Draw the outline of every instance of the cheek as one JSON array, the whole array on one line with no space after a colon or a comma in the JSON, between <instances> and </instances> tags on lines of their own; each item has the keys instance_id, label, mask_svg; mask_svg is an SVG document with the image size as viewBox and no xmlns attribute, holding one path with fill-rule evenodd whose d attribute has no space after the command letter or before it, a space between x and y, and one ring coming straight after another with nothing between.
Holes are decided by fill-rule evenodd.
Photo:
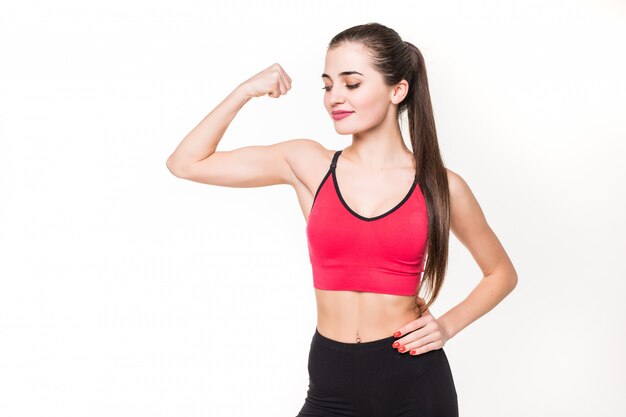
<instances>
[{"instance_id":1,"label":"cheek","mask_svg":"<svg viewBox=\"0 0 626 417\"><path fill-rule=\"evenodd\" d=\"M356 94L352 100L355 106L362 114L366 113L373 116L377 114L386 113L388 105L388 98L385 94L385 92L377 91L365 91L360 94Z\"/></svg>"}]
</instances>

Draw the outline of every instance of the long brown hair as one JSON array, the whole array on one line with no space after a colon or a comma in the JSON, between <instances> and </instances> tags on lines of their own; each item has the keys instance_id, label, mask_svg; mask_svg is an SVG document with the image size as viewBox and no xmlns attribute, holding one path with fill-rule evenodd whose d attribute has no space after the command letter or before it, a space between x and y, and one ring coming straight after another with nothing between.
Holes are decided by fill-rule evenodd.
<instances>
[{"instance_id":1,"label":"long brown hair","mask_svg":"<svg viewBox=\"0 0 626 417\"><path fill-rule=\"evenodd\" d=\"M424 59L418 48L412 44L403 40L395 30L378 23L368 23L349 28L339 33L332 38L328 46L328 50L346 43L354 43L364 45L370 53L372 65L382 74L386 85L392 86L404 79L410 84L407 96L398 104L397 119L400 124L403 112L407 110L411 143L417 167L416 171L417 181L425 197L428 214L428 233L426 253L426 262L422 279L415 292L417 298L422 287L426 289L426 295L430 297L419 310L419 316L434 303L442 287L447 267L450 219L450 207L447 175L439 149Z\"/></svg>"}]
</instances>

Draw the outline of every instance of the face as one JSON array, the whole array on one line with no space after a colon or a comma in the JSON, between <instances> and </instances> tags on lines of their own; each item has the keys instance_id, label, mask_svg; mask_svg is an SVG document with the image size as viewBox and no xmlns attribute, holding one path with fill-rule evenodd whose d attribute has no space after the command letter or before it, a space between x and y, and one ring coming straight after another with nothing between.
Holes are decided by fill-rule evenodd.
<instances>
[{"instance_id":1,"label":"face","mask_svg":"<svg viewBox=\"0 0 626 417\"><path fill-rule=\"evenodd\" d=\"M332 119L336 130L340 134L350 134L364 131L382 123L390 114L395 117L391 107L395 103L399 103L403 99L402 90L399 97L396 88L385 85L382 75L373 68L369 62L370 58L365 48L361 45L345 44L327 51L324 72L328 76L322 75L324 105ZM339 118L333 118L333 112L343 110L351 112L347 117ZM356 73L341 75L341 73L357 71Z\"/></svg>"}]
</instances>

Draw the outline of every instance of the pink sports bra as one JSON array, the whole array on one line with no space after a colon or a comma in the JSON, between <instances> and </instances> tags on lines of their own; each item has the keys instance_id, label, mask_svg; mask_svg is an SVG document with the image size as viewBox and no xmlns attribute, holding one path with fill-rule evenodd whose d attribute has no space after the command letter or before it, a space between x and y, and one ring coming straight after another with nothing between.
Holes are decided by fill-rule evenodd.
<instances>
[{"instance_id":1,"label":"pink sports bra","mask_svg":"<svg viewBox=\"0 0 626 417\"><path fill-rule=\"evenodd\" d=\"M415 177L412 186L404 198L395 207L380 215L369 218L360 215L352 210L344 200L339 189L335 172L337 162L342 150L337 150L334 155L328 171L317 190L306 226L307 241L312 268L314 288L325 290L338 290L380 293L409 296L415 294L424 270L425 254L427 243L428 221L426 202Z\"/></svg>"}]
</instances>

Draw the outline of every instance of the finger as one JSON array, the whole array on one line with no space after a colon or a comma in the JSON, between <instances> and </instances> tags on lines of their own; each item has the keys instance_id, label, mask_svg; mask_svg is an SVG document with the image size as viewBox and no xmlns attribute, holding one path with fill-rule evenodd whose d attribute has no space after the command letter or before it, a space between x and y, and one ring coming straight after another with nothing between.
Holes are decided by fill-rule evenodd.
<instances>
[{"instance_id":1,"label":"finger","mask_svg":"<svg viewBox=\"0 0 626 417\"><path fill-rule=\"evenodd\" d=\"M431 343L441 341L441 336L436 332L426 334L419 338L405 345L404 346L408 352L410 350L415 350L421 348L426 345Z\"/></svg>"},{"instance_id":2,"label":"finger","mask_svg":"<svg viewBox=\"0 0 626 417\"><path fill-rule=\"evenodd\" d=\"M442 347L440 343L436 341L435 341L418 348L412 349L408 353L413 356L425 353L434 350L439 349Z\"/></svg>"},{"instance_id":3,"label":"finger","mask_svg":"<svg viewBox=\"0 0 626 417\"><path fill-rule=\"evenodd\" d=\"M271 98L276 98L280 96L281 89L280 84L278 81L275 81L272 86L268 88L268 96L273 97Z\"/></svg>"},{"instance_id":4,"label":"finger","mask_svg":"<svg viewBox=\"0 0 626 417\"><path fill-rule=\"evenodd\" d=\"M282 76L280 76L278 82L280 91L282 95L285 95L287 93L288 89L286 85Z\"/></svg>"},{"instance_id":5,"label":"finger","mask_svg":"<svg viewBox=\"0 0 626 417\"><path fill-rule=\"evenodd\" d=\"M279 65L275 63L270 66L273 72L271 75L271 85L268 89L268 96L274 98L275 98L281 95L279 93L281 90L279 81L281 77L279 67Z\"/></svg>"},{"instance_id":6,"label":"finger","mask_svg":"<svg viewBox=\"0 0 626 417\"><path fill-rule=\"evenodd\" d=\"M420 329L415 331L414 331L395 341L392 345L393 348L399 349L403 347L407 350L413 347L418 346L415 342L425 337L429 334L429 329L424 327ZM403 352L402 349L398 351Z\"/></svg>"},{"instance_id":7,"label":"finger","mask_svg":"<svg viewBox=\"0 0 626 417\"><path fill-rule=\"evenodd\" d=\"M274 76L274 83L275 87L274 92L276 96L283 95L286 93L286 87L284 84L282 72L281 68L279 64L275 64L274 68L275 74L273 74Z\"/></svg>"},{"instance_id":8,"label":"finger","mask_svg":"<svg viewBox=\"0 0 626 417\"><path fill-rule=\"evenodd\" d=\"M283 81L284 81L287 88L290 89L291 89L292 80L290 78L283 70Z\"/></svg>"},{"instance_id":9,"label":"finger","mask_svg":"<svg viewBox=\"0 0 626 417\"><path fill-rule=\"evenodd\" d=\"M280 65L279 67L280 71L283 77L285 78L286 84L290 89L291 87L292 80L291 79L286 72Z\"/></svg>"},{"instance_id":10,"label":"finger","mask_svg":"<svg viewBox=\"0 0 626 417\"><path fill-rule=\"evenodd\" d=\"M399 329L395 334L394 332L394 337L400 337L405 335L426 325L430 320L432 316L422 315L422 317L412 321L407 324Z\"/></svg>"}]
</instances>

